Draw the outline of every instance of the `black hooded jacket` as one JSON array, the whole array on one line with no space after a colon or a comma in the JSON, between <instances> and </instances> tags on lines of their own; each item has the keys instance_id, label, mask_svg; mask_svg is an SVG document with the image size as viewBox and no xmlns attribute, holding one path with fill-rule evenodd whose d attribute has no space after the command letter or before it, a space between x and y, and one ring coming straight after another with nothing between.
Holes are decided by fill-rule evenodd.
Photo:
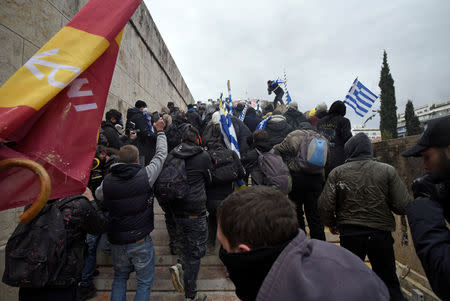
<instances>
[{"instance_id":1,"label":"black hooded jacket","mask_svg":"<svg viewBox=\"0 0 450 301\"><path fill-rule=\"evenodd\" d=\"M108 121L102 121L101 127L105 136L107 140L107 146L116 149L120 149L120 148L123 144L120 138L120 134L112 123Z\"/></svg>"},{"instance_id":2,"label":"black hooded jacket","mask_svg":"<svg viewBox=\"0 0 450 301\"><path fill-rule=\"evenodd\" d=\"M335 101L331 106L328 113L318 122L317 127L318 132L325 136L330 143L330 155L327 160L325 170L326 176L334 168L344 163L345 159L344 148L345 143L352 137L350 121L344 117L346 113L346 105L341 101Z\"/></svg>"},{"instance_id":3,"label":"black hooded jacket","mask_svg":"<svg viewBox=\"0 0 450 301\"><path fill-rule=\"evenodd\" d=\"M267 131L269 138L269 143L272 147L277 144L282 142L286 137L292 130L291 126L287 122L285 117L281 115L272 115L270 119L268 120L265 131L266 130Z\"/></svg>"},{"instance_id":4,"label":"black hooded jacket","mask_svg":"<svg viewBox=\"0 0 450 301\"><path fill-rule=\"evenodd\" d=\"M244 167L246 171L246 174L249 175L253 169L257 168L258 166L258 159L259 155L256 150L256 149L261 152L264 153L269 151L273 148L272 147L271 143L268 141L257 141L251 145L251 149L243 156L241 160Z\"/></svg>"},{"instance_id":5,"label":"black hooded jacket","mask_svg":"<svg viewBox=\"0 0 450 301\"><path fill-rule=\"evenodd\" d=\"M256 128L258 125L262 120L262 118L258 117L256 114L256 113L255 109L250 107L251 108L248 108L246 115L243 122L249 129L252 133L256 130Z\"/></svg>"},{"instance_id":6,"label":"black hooded jacket","mask_svg":"<svg viewBox=\"0 0 450 301\"><path fill-rule=\"evenodd\" d=\"M296 130L301 128L300 124L304 122L307 122L307 118L304 115L304 114L295 109L289 108L284 115L288 124L291 126L292 130Z\"/></svg>"},{"instance_id":7,"label":"black hooded jacket","mask_svg":"<svg viewBox=\"0 0 450 301\"><path fill-rule=\"evenodd\" d=\"M184 197L183 201L171 202L171 208L175 216L184 217L192 215L199 215L206 212L206 185L211 184L211 159L209 155L202 147L190 142L183 142L172 150L171 153L174 157L180 158L185 160L185 164L188 183L190 187L188 194Z\"/></svg>"}]
</instances>

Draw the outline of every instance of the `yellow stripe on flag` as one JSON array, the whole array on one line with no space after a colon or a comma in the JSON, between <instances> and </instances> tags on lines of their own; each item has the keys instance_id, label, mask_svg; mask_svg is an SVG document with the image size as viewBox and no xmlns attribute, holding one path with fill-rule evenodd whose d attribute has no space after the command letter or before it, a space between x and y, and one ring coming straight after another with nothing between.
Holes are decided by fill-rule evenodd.
<instances>
[{"instance_id":1,"label":"yellow stripe on flag","mask_svg":"<svg viewBox=\"0 0 450 301\"><path fill-rule=\"evenodd\" d=\"M81 73L85 70L99 57L100 57L109 46L108 40L103 37L70 27L64 27L48 42L23 66L0 88L0 107L5 107L28 106L38 110L41 108Z\"/></svg>"},{"instance_id":2,"label":"yellow stripe on flag","mask_svg":"<svg viewBox=\"0 0 450 301\"><path fill-rule=\"evenodd\" d=\"M118 46L120 47L122 39L122 38L124 31L124 27L116 37L115 40Z\"/></svg>"}]
</instances>

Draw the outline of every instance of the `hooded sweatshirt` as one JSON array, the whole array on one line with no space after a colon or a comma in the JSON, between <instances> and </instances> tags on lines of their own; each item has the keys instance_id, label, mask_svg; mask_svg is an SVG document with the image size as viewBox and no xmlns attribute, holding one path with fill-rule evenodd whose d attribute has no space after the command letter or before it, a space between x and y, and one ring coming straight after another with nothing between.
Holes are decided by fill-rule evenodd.
<instances>
[{"instance_id":1,"label":"hooded sweatshirt","mask_svg":"<svg viewBox=\"0 0 450 301\"><path fill-rule=\"evenodd\" d=\"M307 238L304 232L300 230L298 234L284 249L273 264L258 293L256 301L272 301L277 300L290 301L301 300L308 301L319 300L374 301L389 300L390 296L383 281L356 256L344 248L325 242Z\"/></svg>"},{"instance_id":2,"label":"hooded sweatshirt","mask_svg":"<svg viewBox=\"0 0 450 301\"><path fill-rule=\"evenodd\" d=\"M350 121L344 117L346 113L346 105L341 101L335 101L331 106L327 115L320 119L317 125L317 130L329 140L330 144L330 155L327 160L327 163L325 167L326 176L334 168L344 163L345 159L344 150L344 144L352 137Z\"/></svg>"},{"instance_id":3,"label":"hooded sweatshirt","mask_svg":"<svg viewBox=\"0 0 450 301\"><path fill-rule=\"evenodd\" d=\"M266 130L269 136L269 143L272 147L277 144L283 141L283 140L292 130L291 126L287 123L286 118L282 115L272 115L266 126Z\"/></svg>"}]
</instances>

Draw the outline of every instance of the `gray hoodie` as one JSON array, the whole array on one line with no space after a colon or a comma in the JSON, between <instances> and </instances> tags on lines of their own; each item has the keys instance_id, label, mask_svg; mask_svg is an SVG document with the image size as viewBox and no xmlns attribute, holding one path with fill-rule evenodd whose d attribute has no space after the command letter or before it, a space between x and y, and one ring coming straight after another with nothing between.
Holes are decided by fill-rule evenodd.
<instances>
[{"instance_id":1,"label":"gray hoodie","mask_svg":"<svg viewBox=\"0 0 450 301\"><path fill-rule=\"evenodd\" d=\"M306 301L331 300L344 301L370 301L389 300L389 294L385 285L379 277L370 269L365 264L361 259L346 249L323 241L307 238L304 232L300 230L298 235L290 242L276 260L264 281L258 293L256 301L295 301L299 300Z\"/></svg>"}]
</instances>

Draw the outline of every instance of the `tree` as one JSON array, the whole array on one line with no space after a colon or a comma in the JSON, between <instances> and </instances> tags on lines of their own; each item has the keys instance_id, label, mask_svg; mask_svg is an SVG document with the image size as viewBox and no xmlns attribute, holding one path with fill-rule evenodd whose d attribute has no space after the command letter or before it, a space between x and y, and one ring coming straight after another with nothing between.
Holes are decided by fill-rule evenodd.
<instances>
[{"instance_id":1,"label":"tree","mask_svg":"<svg viewBox=\"0 0 450 301\"><path fill-rule=\"evenodd\" d=\"M414 108L413 104L411 100L408 100L405 110L405 120L407 137L408 136L416 135L422 133L422 129L418 117L415 115Z\"/></svg>"},{"instance_id":2,"label":"tree","mask_svg":"<svg viewBox=\"0 0 450 301\"><path fill-rule=\"evenodd\" d=\"M381 91L380 94L381 105L380 106L380 129L382 136L383 141L384 140L398 137L397 136L397 118L396 111L397 109L395 95L394 81L390 73L389 66L387 62L387 54L384 50L383 58L383 62L381 70L379 86Z\"/></svg>"}]
</instances>

